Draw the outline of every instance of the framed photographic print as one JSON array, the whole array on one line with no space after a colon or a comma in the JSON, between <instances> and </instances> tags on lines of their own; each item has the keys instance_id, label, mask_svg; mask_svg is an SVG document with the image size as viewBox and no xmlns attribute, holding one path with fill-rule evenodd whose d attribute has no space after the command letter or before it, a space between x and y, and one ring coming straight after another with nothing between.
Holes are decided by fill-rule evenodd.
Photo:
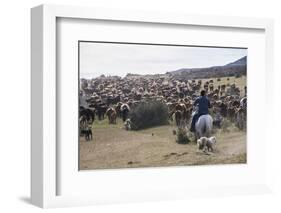
<instances>
[{"instance_id":1,"label":"framed photographic print","mask_svg":"<svg viewBox=\"0 0 281 213\"><path fill-rule=\"evenodd\" d=\"M34 204L43 207L85 205L102 203L137 202L148 200L163 200L203 196L263 193L270 191L270 149L268 149L272 130L266 125L272 118L260 113L258 119L264 122L257 122L256 113L265 111L266 105L274 103L272 97L267 95L273 86L270 82L273 77L272 48L272 20L264 19L152 13L137 11L101 10L102 9L44 5L32 9L32 128L31 197Z\"/></svg>"}]
</instances>

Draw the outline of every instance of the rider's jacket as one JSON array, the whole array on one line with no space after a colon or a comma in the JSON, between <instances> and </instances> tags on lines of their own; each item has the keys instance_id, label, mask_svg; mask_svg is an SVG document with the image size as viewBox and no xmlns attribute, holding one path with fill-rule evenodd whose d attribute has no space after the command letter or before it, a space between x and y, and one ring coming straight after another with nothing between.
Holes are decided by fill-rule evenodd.
<instances>
[{"instance_id":1,"label":"rider's jacket","mask_svg":"<svg viewBox=\"0 0 281 213\"><path fill-rule=\"evenodd\" d=\"M194 106L198 106L198 114L201 115L205 114L209 114L208 108L210 108L210 102L206 96L201 96L195 100L194 105Z\"/></svg>"}]
</instances>

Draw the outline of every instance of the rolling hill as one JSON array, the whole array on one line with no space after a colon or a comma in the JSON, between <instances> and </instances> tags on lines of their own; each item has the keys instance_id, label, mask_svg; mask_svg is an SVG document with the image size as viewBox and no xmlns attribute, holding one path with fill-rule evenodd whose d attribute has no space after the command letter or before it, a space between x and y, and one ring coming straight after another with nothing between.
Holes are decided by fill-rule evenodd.
<instances>
[{"instance_id":1,"label":"rolling hill","mask_svg":"<svg viewBox=\"0 0 281 213\"><path fill-rule=\"evenodd\" d=\"M204 68L184 68L173 71L167 72L166 74L172 75L174 78L185 79L210 78L215 77L237 76L246 75L247 73L247 56L245 56L231 63L221 66L216 66Z\"/></svg>"}]
</instances>

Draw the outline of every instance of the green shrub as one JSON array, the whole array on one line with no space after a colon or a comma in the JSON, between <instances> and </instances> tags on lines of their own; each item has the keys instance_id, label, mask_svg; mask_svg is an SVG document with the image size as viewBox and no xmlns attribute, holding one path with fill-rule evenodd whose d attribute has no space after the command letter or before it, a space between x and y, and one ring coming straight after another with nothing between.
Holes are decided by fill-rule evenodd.
<instances>
[{"instance_id":1,"label":"green shrub","mask_svg":"<svg viewBox=\"0 0 281 213\"><path fill-rule=\"evenodd\" d=\"M186 128L178 128L177 135L177 137L176 142L180 144L186 144L190 142L190 140L187 133L188 133L188 132Z\"/></svg>"},{"instance_id":2,"label":"green shrub","mask_svg":"<svg viewBox=\"0 0 281 213\"><path fill-rule=\"evenodd\" d=\"M147 102L141 103L130 111L129 116L130 119L132 124L132 130L138 130L156 126L168 124L169 113L168 112L168 108L165 103L163 103L159 101L151 101Z\"/></svg>"}]
</instances>

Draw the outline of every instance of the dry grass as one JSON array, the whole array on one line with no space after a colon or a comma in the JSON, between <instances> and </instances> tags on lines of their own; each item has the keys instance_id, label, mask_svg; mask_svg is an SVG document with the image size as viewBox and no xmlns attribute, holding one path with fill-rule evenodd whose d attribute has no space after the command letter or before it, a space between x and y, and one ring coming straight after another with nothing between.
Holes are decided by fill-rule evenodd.
<instances>
[{"instance_id":1,"label":"dry grass","mask_svg":"<svg viewBox=\"0 0 281 213\"><path fill-rule=\"evenodd\" d=\"M217 131L216 135L218 142L214 152L209 155L207 155L197 149L197 145L194 141L185 145L176 143L176 137L172 132L176 127L172 125L161 126L138 131L127 131L121 128L120 119L117 125L111 125L103 124L93 129L93 141L87 143L82 137L80 140L80 169L105 169L139 167L181 166L186 165L224 164L227 163L246 163L246 133L232 129L231 132L226 133L222 131Z\"/></svg>"}]
</instances>

